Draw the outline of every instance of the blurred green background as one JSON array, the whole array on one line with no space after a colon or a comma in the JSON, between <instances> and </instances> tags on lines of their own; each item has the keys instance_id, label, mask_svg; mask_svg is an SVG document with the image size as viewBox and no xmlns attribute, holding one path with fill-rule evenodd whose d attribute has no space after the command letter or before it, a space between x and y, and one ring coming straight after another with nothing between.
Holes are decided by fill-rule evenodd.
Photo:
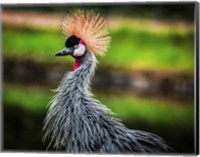
<instances>
[{"instance_id":1,"label":"blurred green background","mask_svg":"<svg viewBox=\"0 0 200 157\"><path fill-rule=\"evenodd\" d=\"M178 153L194 153L194 147L194 58L194 3L189 3L185 4L171 4L161 5L157 4L145 5L128 4L114 5L76 5L22 6L3 6L2 26L3 34L2 40L3 52L4 81L3 86L4 146L4 150L11 150L22 151L26 150L37 151L42 151L46 150L47 144L41 143L43 121L45 117L47 109L47 105L54 93L50 90L56 88L65 72L71 70L73 59L68 57L57 58L53 56L57 51L63 48L66 37L62 35L60 27L62 18L68 11L79 8L91 9L101 13L109 24L112 41L109 49L104 57L98 57L99 62L96 73L92 83L92 90L95 94L96 98L113 110L126 126L132 129L137 129L149 131L157 134L164 138L171 147Z\"/></svg>"}]
</instances>

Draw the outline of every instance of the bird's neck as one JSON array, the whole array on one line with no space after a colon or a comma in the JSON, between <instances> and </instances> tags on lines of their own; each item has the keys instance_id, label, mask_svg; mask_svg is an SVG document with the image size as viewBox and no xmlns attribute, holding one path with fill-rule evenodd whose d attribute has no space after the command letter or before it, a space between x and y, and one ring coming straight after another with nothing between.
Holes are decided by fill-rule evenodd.
<instances>
[{"instance_id":1,"label":"bird's neck","mask_svg":"<svg viewBox=\"0 0 200 157\"><path fill-rule=\"evenodd\" d=\"M82 59L80 63L80 67L75 70L70 72L65 75L56 91L56 95L52 101L47 115L45 120L45 124L43 129L45 130L44 137L45 140L48 136L51 136L51 140L55 142L54 147L58 148L68 146L67 150L70 152L77 151L75 146L79 143L83 142L79 135L85 124L83 116L85 113L89 113L88 109L92 106L89 89L91 79L94 74L96 63L96 59L94 55L90 53L87 53L83 60ZM49 145L51 145L51 141L50 143Z\"/></svg>"},{"instance_id":2,"label":"bird's neck","mask_svg":"<svg viewBox=\"0 0 200 157\"><path fill-rule=\"evenodd\" d=\"M74 71L79 68L81 64L81 60L79 59L77 59L73 65L72 70Z\"/></svg>"},{"instance_id":3,"label":"bird's neck","mask_svg":"<svg viewBox=\"0 0 200 157\"><path fill-rule=\"evenodd\" d=\"M74 63L72 68L73 71L77 70L83 64L84 58L87 58L90 57L91 54L86 54L90 52L85 52L85 54L82 57L79 57L75 59L75 63ZM86 57L85 57L86 56Z\"/></svg>"},{"instance_id":4,"label":"bird's neck","mask_svg":"<svg viewBox=\"0 0 200 157\"><path fill-rule=\"evenodd\" d=\"M71 78L73 82L74 83L69 86L80 86L83 90L86 86L87 88L90 84L91 78L93 77L95 70L96 64L97 62L95 57L92 53L88 52L87 52L83 59L77 59L74 64L73 67L73 72L70 74L72 75Z\"/></svg>"}]
</instances>

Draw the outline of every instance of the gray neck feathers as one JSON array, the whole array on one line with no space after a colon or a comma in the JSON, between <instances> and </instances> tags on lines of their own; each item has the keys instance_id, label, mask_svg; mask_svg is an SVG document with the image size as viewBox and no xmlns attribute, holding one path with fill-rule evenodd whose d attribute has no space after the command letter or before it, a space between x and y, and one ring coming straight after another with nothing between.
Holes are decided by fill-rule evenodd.
<instances>
[{"instance_id":1,"label":"gray neck feathers","mask_svg":"<svg viewBox=\"0 0 200 157\"><path fill-rule=\"evenodd\" d=\"M81 62L81 66L74 71L66 73L61 82L59 86L56 90L56 94L52 101L50 102L50 106L46 117L44 123L44 135L43 140L50 136L51 140L49 146L53 143L55 148L65 147L68 152L91 152L93 148L95 150L97 146L92 143L99 139L99 143L102 137L98 135L101 130L101 126L98 124L102 117L107 117L107 115L111 113L109 109L103 105L98 101L94 99L89 87L91 78L94 74L95 69L97 61L94 55L88 52ZM97 136L94 135L97 134Z\"/></svg>"}]
</instances>

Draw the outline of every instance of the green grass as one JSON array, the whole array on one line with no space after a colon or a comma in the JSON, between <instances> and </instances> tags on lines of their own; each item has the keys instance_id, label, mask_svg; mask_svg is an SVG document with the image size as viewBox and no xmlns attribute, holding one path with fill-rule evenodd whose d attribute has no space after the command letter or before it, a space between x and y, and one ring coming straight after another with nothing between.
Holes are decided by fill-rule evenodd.
<instances>
[{"instance_id":1,"label":"green grass","mask_svg":"<svg viewBox=\"0 0 200 157\"><path fill-rule=\"evenodd\" d=\"M111 32L112 40L111 45L106 55L102 58L97 58L101 61L101 65L107 65L115 67L125 68L130 69L146 69L161 70L165 69L169 70L173 70L175 69L188 71L193 72L194 62L193 33L192 31L184 34L177 33L175 30L168 31L168 33L153 33L148 31L126 28L121 28ZM59 50L63 48L64 46L65 39L58 30L51 30L47 29L46 31L37 29L29 28L16 28L5 25L3 28L3 50L5 56L14 57L19 59L30 58L37 60L44 61L51 61L55 60L54 54ZM66 58L58 58L56 59L62 62L66 62ZM69 60L70 62L73 60Z\"/></svg>"},{"instance_id":2,"label":"green grass","mask_svg":"<svg viewBox=\"0 0 200 157\"><path fill-rule=\"evenodd\" d=\"M52 93L50 91L46 90L41 90L41 89L36 87L32 88L27 87L23 86L9 85L5 85L3 95L3 100L6 105L13 105L21 107L25 109L26 110L36 112L40 111L45 110L48 102Z\"/></svg>"},{"instance_id":3,"label":"green grass","mask_svg":"<svg viewBox=\"0 0 200 157\"><path fill-rule=\"evenodd\" d=\"M158 123L162 124L162 123L170 125L171 124L176 124L177 122L177 125L182 124L189 124L189 123L193 124L193 104L186 104L179 102L168 102L163 100L149 99L135 97L121 96L106 96L101 95L99 97L103 104L105 104L115 112L118 116L124 120L130 121L131 118L133 120L131 121L143 120L151 124Z\"/></svg>"},{"instance_id":4,"label":"green grass","mask_svg":"<svg viewBox=\"0 0 200 157\"><path fill-rule=\"evenodd\" d=\"M4 55L14 57L20 58L22 59L28 57L32 57L33 59L44 60L44 59L50 61L54 58L54 53L55 53L59 50L64 47L63 39L60 35L59 32L54 32L52 33L40 31L32 29L24 29L24 30L20 28L6 28L5 26L3 34L3 50L5 51Z\"/></svg>"},{"instance_id":5,"label":"green grass","mask_svg":"<svg viewBox=\"0 0 200 157\"><path fill-rule=\"evenodd\" d=\"M96 98L113 110L121 120L126 121L130 121L132 122L141 120L148 123L154 124L158 124L179 125L193 125L193 104L188 104L177 102L172 102L162 101L154 99L145 99L132 96L122 95L104 95L95 92L96 94ZM3 101L5 105L13 105L24 108L26 110L34 112L41 112L48 109L46 107L50 99L54 94L47 89L43 89L39 87L28 87L14 84L10 85L5 83L4 90Z\"/></svg>"},{"instance_id":6,"label":"green grass","mask_svg":"<svg viewBox=\"0 0 200 157\"><path fill-rule=\"evenodd\" d=\"M121 65L127 67L147 69L174 69L176 68L182 70L193 70L194 60L194 51L192 43L192 34L188 34L182 37L180 35L172 33L161 35L163 34L155 34L148 32L140 32L128 30L120 30L122 31L112 33L113 42L107 54L106 59L103 59L106 63L111 64L116 64ZM191 38L190 42L188 38Z\"/></svg>"}]
</instances>

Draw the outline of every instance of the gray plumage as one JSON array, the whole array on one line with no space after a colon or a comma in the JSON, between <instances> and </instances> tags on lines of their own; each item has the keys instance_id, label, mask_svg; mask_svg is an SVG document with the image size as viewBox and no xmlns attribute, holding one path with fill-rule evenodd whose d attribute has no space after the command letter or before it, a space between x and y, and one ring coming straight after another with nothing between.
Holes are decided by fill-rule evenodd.
<instances>
[{"instance_id":1,"label":"gray plumage","mask_svg":"<svg viewBox=\"0 0 200 157\"><path fill-rule=\"evenodd\" d=\"M93 77L97 61L93 53L87 52L85 56L82 58L80 67L74 71L68 72L65 74L59 86L56 90L56 94L50 105L47 115L44 122L44 139L49 138L51 139L50 146L51 144L58 149L64 147L68 153L90 153L94 152L101 153L129 153L133 152L138 153L165 153L170 151L170 149L160 137L154 134L143 131L127 129L114 115L107 107L96 100L90 90L90 82L92 77Z\"/></svg>"}]
</instances>

